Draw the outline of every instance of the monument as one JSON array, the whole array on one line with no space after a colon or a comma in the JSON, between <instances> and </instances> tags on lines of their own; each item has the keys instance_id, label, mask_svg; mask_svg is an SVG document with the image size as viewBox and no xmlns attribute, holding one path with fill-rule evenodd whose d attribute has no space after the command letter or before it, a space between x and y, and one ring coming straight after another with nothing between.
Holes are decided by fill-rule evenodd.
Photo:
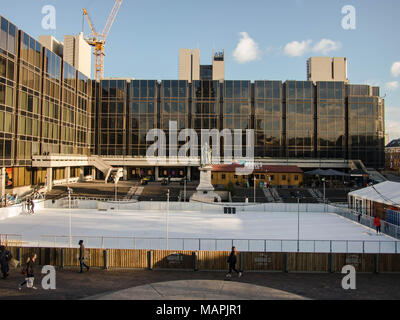
<instances>
[{"instance_id":1,"label":"monument","mask_svg":"<svg viewBox=\"0 0 400 320\"><path fill-rule=\"evenodd\" d=\"M221 202L221 198L218 194L214 192L214 188L211 182L212 162L212 152L207 142L201 147L201 157L199 170L200 172L200 181L199 185L196 189L197 193L196 191L190 198L190 202L206 202L210 203L217 202Z\"/></svg>"}]
</instances>

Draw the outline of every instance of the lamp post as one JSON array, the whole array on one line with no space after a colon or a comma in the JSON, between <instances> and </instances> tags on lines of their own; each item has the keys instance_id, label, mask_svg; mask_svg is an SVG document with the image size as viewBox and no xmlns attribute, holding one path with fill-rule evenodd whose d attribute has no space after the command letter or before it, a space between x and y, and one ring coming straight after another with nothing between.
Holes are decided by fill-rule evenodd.
<instances>
[{"instance_id":1,"label":"lamp post","mask_svg":"<svg viewBox=\"0 0 400 320\"><path fill-rule=\"evenodd\" d=\"M185 174L184 181L184 202L186 202L186 185L187 177Z\"/></svg>"},{"instance_id":2,"label":"lamp post","mask_svg":"<svg viewBox=\"0 0 400 320\"><path fill-rule=\"evenodd\" d=\"M299 247L300 235L299 237L300 231L300 211L299 206L300 200L300 196L299 192L297 192L297 196L298 210L298 220L297 237L297 252L299 252Z\"/></svg>"},{"instance_id":3,"label":"lamp post","mask_svg":"<svg viewBox=\"0 0 400 320\"><path fill-rule=\"evenodd\" d=\"M254 203L256 203L256 177L254 174Z\"/></svg>"},{"instance_id":4,"label":"lamp post","mask_svg":"<svg viewBox=\"0 0 400 320\"><path fill-rule=\"evenodd\" d=\"M167 204L166 221L166 250L168 250L168 223L169 207L169 203L170 191L168 188L167 193Z\"/></svg>"},{"instance_id":5,"label":"lamp post","mask_svg":"<svg viewBox=\"0 0 400 320\"><path fill-rule=\"evenodd\" d=\"M67 187L68 194L68 198L69 216L69 236L70 248L72 248L72 221L71 204L71 197L72 189L69 187Z\"/></svg>"}]
</instances>

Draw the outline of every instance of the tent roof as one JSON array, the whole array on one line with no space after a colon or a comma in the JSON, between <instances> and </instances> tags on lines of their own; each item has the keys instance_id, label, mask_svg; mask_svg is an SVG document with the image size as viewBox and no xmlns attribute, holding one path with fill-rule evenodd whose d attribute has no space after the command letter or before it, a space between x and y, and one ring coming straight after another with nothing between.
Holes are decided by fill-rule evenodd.
<instances>
[{"instance_id":1,"label":"tent roof","mask_svg":"<svg viewBox=\"0 0 400 320\"><path fill-rule=\"evenodd\" d=\"M326 172L326 170L320 169L319 168L314 170L306 172L305 173L305 174L310 175L319 175L323 176L327 174L325 174Z\"/></svg>"},{"instance_id":2,"label":"tent roof","mask_svg":"<svg viewBox=\"0 0 400 320\"><path fill-rule=\"evenodd\" d=\"M349 193L349 196L351 196L376 202L383 203L389 205L396 206L400 207L400 183L390 181L386 181L369 187L354 191Z\"/></svg>"},{"instance_id":3,"label":"tent roof","mask_svg":"<svg viewBox=\"0 0 400 320\"><path fill-rule=\"evenodd\" d=\"M337 170L330 169L326 170L326 175L333 176L348 176L348 174L338 171L338 170Z\"/></svg>"},{"instance_id":4,"label":"tent roof","mask_svg":"<svg viewBox=\"0 0 400 320\"><path fill-rule=\"evenodd\" d=\"M325 170L319 168L311 171L305 172L306 175L311 175L328 176L346 176L348 175L344 173L336 170L331 169Z\"/></svg>"}]
</instances>

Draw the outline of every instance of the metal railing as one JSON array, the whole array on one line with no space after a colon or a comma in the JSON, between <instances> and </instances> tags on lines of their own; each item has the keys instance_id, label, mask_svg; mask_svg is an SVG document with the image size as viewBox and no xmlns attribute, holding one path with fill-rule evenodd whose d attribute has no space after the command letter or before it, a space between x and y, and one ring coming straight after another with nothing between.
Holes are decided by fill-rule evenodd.
<instances>
[{"instance_id":1,"label":"metal railing","mask_svg":"<svg viewBox=\"0 0 400 320\"><path fill-rule=\"evenodd\" d=\"M240 251L257 252L299 252L322 253L400 253L400 241L349 240L302 240L280 239L227 239L205 238L168 238L168 250L175 250L202 251L230 251L233 245ZM83 240L87 248L124 249L166 250L166 238L146 237L119 237L97 236L77 236L73 235L71 240L72 246L78 248L78 244L79 240ZM65 248L70 247L70 236L43 235L36 239L24 239L19 235L1 235L2 239L14 240L17 245L28 247L50 247Z\"/></svg>"},{"instance_id":2,"label":"metal railing","mask_svg":"<svg viewBox=\"0 0 400 320\"><path fill-rule=\"evenodd\" d=\"M354 210L354 209L336 206L333 204L329 204L328 207L330 206L332 209L331 211L348 219L359 223L363 225L372 229L375 229L374 222L374 217L367 215L366 210L358 211ZM400 239L400 226L395 225L387 222L381 219L381 231L382 233L397 239Z\"/></svg>"}]
</instances>

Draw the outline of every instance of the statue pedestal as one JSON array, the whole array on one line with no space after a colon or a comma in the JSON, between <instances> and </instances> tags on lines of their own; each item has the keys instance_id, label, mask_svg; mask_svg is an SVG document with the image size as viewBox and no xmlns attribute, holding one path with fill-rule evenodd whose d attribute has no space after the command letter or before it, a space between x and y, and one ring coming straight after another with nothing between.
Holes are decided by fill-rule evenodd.
<instances>
[{"instance_id":1,"label":"statue pedestal","mask_svg":"<svg viewBox=\"0 0 400 320\"><path fill-rule=\"evenodd\" d=\"M197 192L192 195L190 199L190 202L209 202L207 203L221 202L221 198L218 194L214 192L214 188L211 182L211 176L212 166L206 166L199 168L200 172L200 183L198 187L196 188Z\"/></svg>"}]
</instances>

